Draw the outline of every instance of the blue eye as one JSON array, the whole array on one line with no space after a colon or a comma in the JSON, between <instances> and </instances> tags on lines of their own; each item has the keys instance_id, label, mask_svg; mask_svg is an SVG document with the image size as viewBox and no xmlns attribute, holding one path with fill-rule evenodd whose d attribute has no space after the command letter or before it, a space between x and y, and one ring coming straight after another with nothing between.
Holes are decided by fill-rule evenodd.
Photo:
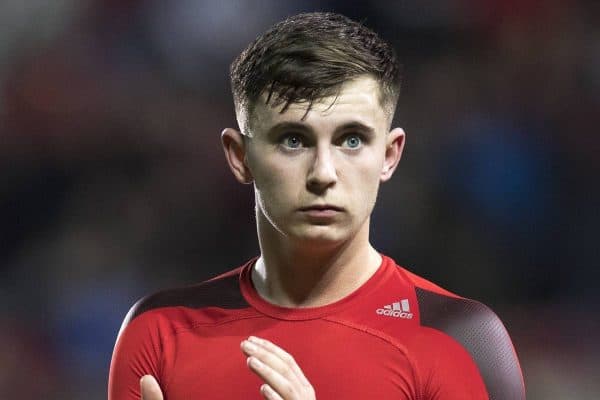
<instances>
[{"instance_id":1,"label":"blue eye","mask_svg":"<svg viewBox=\"0 0 600 400\"><path fill-rule=\"evenodd\" d=\"M287 135L283 138L282 142L284 146L292 149L296 149L302 147L302 140L299 135L289 134L291 135Z\"/></svg>"},{"instance_id":2,"label":"blue eye","mask_svg":"<svg viewBox=\"0 0 600 400\"><path fill-rule=\"evenodd\" d=\"M362 139L357 135L349 135L344 139L344 143L348 148L355 149L360 147L362 143Z\"/></svg>"}]
</instances>

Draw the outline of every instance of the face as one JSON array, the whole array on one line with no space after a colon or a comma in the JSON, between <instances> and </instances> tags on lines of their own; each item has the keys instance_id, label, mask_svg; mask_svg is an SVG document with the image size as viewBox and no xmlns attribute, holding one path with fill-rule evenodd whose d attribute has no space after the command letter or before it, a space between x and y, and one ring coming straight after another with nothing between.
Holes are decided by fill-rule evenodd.
<instances>
[{"instance_id":1,"label":"face","mask_svg":"<svg viewBox=\"0 0 600 400\"><path fill-rule=\"evenodd\" d=\"M283 113L259 101L254 110L251 136L244 141L243 156L245 166L254 182L257 212L257 218L271 229L292 240L317 244L334 244L344 242L361 230L368 229L369 217L374 206L380 182L390 178L400 158L404 136L401 128L388 132L389 118L380 104L379 87L376 81L368 77L363 77L344 84L337 98L326 98L314 104L305 118L307 104L293 104Z\"/></svg>"}]
</instances>

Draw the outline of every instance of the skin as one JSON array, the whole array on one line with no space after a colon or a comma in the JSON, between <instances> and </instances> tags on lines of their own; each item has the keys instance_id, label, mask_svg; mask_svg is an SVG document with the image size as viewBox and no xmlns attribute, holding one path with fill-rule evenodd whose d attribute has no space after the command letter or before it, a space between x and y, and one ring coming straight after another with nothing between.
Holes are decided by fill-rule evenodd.
<instances>
[{"instance_id":1,"label":"skin","mask_svg":"<svg viewBox=\"0 0 600 400\"><path fill-rule=\"evenodd\" d=\"M369 243L369 222L380 183L390 179L401 157L404 141L404 132L398 128L389 131L391 117L380 104L379 85L374 79L365 76L345 83L336 99L327 98L315 103L305 119L307 104L292 104L283 114L260 101L256 104L253 117L253 126L246 139L235 129L224 129L222 136L223 146L228 163L235 177L242 183L254 183L257 227L261 255L253 270L253 281L260 295L274 304L290 307L315 307L341 299L362 285L375 271L382 259ZM315 204L328 204L344 208L331 219L310 218L299 209ZM350 148L358 136L361 143L357 148ZM280 129L276 127L291 124L295 126Z\"/></svg>"},{"instance_id":2,"label":"skin","mask_svg":"<svg viewBox=\"0 0 600 400\"><path fill-rule=\"evenodd\" d=\"M344 83L337 98L326 98L314 103L305 118L307 104L293 104L283 113L260 100L253 110L251 130L243 126L246 136L231 127L222 132L222 144L229 167L239 182L254 185L257 227L261 256L253 267L252 280L259 295L274 304L285 307L318 307L340 300L357 289L373 275L381 263L381 257L369 242L370 215L374 207L380 183L390 179L402 155L405 135L401 128L390 129L391 117L380 102L380 85L372 77L364 76ZM306 400L315 399L315 392L292 356L275 344L260 338L251 337L241 343L241 349L247 357L248 368L266 382L259 389L264 399ZM162 400L162 394L154 378L147 376L141 380L142 400ZM325 204L336 208L325 212L307 211L305 207Z\"/></svg>"}]
</instances>

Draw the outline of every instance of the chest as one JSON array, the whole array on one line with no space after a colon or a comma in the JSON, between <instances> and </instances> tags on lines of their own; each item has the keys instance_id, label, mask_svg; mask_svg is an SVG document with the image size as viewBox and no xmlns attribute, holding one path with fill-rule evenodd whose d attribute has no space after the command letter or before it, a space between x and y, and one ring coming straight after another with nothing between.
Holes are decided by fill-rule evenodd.
<instances>
[{"instance_id":1,"label":"chest","mask_svg":"<svg viewBox=\"0 0 600 400\"><path fill-rule=\"evenodd\" d=\"M240 349L240 342L252 334L272 341L293 355L302 370L315 389L318 399L363 399L367 398L388 399L411 399L416 397L415 392L414 372L402 351L380 338L353 328L329 322L318 321L255 321L215 327L204 327L178 334L165 353L163 376L167 400L194 399L261 399L259 388L263 382L247 367L246 357Z\"/></svg>"}]
</instances>

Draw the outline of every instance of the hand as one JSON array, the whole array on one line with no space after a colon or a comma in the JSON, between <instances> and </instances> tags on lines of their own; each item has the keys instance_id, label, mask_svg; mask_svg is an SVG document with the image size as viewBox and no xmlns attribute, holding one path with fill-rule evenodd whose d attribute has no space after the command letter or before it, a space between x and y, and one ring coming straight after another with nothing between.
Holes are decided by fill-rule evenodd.
<instances>
[{"instance_id":1,"label":"hand","mask_svg":"<svg viewBox=\"0 0 600 400\"><path fill-rule=\"evenodd\" d=\"M292 356L279 347L267 340L251 336L246 340L241 343L242 350L248 357L247 362L250 369L261 378L266 382L261 386L260 391L264 399L269 400L316 400L315 391Z\"/></svg>"},{"instance_id":2,"label":"hand","mask_svg":"<svg viewBox=\"0 0 600 400\"><path fill-rule=\"evenodd\" d=\"M163 400L163 396L162 392L158 383L154 377L150 375L145 375L141 378L140 382L141 400Z\"/></svg>"}]
</instances>

